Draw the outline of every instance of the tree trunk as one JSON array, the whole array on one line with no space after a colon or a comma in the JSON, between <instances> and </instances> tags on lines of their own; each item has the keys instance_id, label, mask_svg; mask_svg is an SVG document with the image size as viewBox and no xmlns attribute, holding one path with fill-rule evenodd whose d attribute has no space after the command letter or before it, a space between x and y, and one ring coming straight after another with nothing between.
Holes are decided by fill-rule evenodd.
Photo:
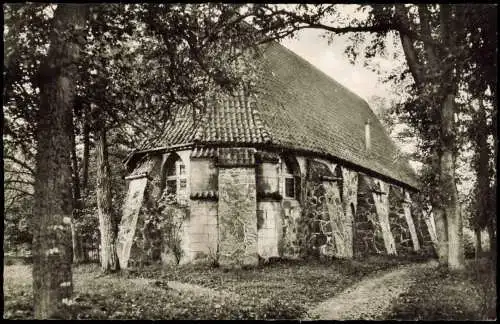
<instances>
[{"instance_id":1,"label":"tree trunk","mask_svg":"<svg viewBox=\"0 0 500 324\"><path fill-rule=\"evenodd\" d=\"M475 234L476 243L475 252L475 256L477 260L482 252L481 237L481 229L480 229L477 227L476 226L474 230Z\"/></svg>"},{"instance_id":2,"label":"tree trunk","mask_svg":"<svg viewBox=\"0 0 500 324\"><path fill-rule=\"evenodd\" d=\"M74 27L80 29L84 26L88 9L86 5L74 5L58 4L54 17L54 25L49 52L41 67L40 107L36 132L37 145L35 187L35 200L33 216L34 233L33 244L33 279L34 315L35 319L63 318L67 315L66 305L70 303L73 289L71 265L71 220L72 216L71 137L71 120L75 86L76 64L79 58L80 45L67 38L73 33L63 34Z\"/></svg>"},{"instance_id":3,"label":"tree trunk","mask_svg":"<svg viewBox=\"0 0 500 324\"><path fill-rule=\"evenodd\" d=\"M90 141L90 127L89 122L90 124L89 118L90 118L89 114L90 114L88 105L84 104L84 114L83 137L83 149L82 172L82 189L86 197L86 191L88 188L88 177L89 179L88 170L89 161Z\"/></svg>"},{"instance_id":4,"label":"tree trunk","mask_svg":"<svg viewBox=\"0 0 500 324\"><path fill-rule=\"evenodd\" d=\"M490 255L496 260L497 245L496 238L497 213L498 181L498 169L495 169L495 175L494 180L493 187L490 193L491 200L490 204L491 208L491 212L488 223L488 228L490 244ZM493 101L495 104L495 108L493 112L492 119L492 131L494 147L493 154L494 152L494 158L493 169L498 165L498 150L499 146L498 139L498 110L496 98L496 89L494 92L495 96ZM496 261L493 263L496 264Z\"/></svg>"},{"instance_id":5,"label":"tree trunk","mask_svg":"<svg viewBox=\"0 0 500 324\"><path fill-rule=\"evenodd\" d=\"M490 222L487 227L488 231L490 247L490 255L495 256L496 256L497 247L496 240L496 227L494 223L492 222Z\"/></svg>"},{"instance_id":6,"label":"tree trunk","mask_svg":"<svg viewBox=\"0 0 500 324\"><path fill-rule=\"evenodd\" d=\"M429 61L426 67L428 67L426 73L424 68L425 64L419 60L415 47L415 41L405 34L400 32L400 37L407 64L409 68L419 92L423 93L426 85L425 79L429 73L435 73L440 70L439 61L432 46L424 43L424 49ZM432 212L434 216L436 232L438 241L437 252L440 264L445 265L448 263L449 246L448 245L448 224L444 207L438 196L438 191L431 195ZM442 153L436 146L431 153L431 166L435 175L442 175ZM430 38L429 14L428 9L425 5L419 6L419 17L421 20L421 32ZM396 8L399 17L407 28L410 24L407 17L408 13L403 4L397 4ZM435 184L438 189L442 189L441 185Z\"/></svg>"},{"instance_id":7,"label":"tree trunk","mask_svg":"<svg viewBox=\"0 0 500 324\"><path fill-rule=\"evenodd\" d=\"M90 146L90 124L89 117L90 119L89 107L85 102L83 105L83 155L81 169L82 176L81 187L81 191L83 195L83 198L81 202L81 208L83 209L87 200L88 196L88 185L89 171L88 173ZM86 262L89 261L88 254L85 248L83 239L80 235L78 238L81 251L82 262Z\"/></svg>"},{"instance_id":8,"label":"tree trunk","mask_svg":"<svg viewBox=\"0 0 500 324\"><path fill-rule=\"evenodd\" d=\"M482 98L479 101L479 109L476 118L477 122L475 132L476 147L478 156L476 167L477 180L476 203L477 209L475 214L474 225L480 229L486 228L490 215L492 206L490 202L491 198L490 185L490 168L489 164L490 158L490 150L487 141L488 131L485 108L482 102Z\"/></svg>"},{"instance_id":9,"label":"tree trunk","mask_svg":"<svg viewBox=\"0 0 500 324\"><path fill-rule=\"evenodd\" d=\"M437 252L440 265L448 265L448 229L446 216L444 211L440 197L439 189L433 193L431 197L432 210L434 217L436 233L438 241ZM441 156L438 152L437 148L433 148L431 164L434 173L439 175L441 168L440 164ZM436 181L435 186L438 187L439 185L439 181ZM439 180L439 176L438 177L435 178Z\"/></svg>"},{"instance_id":10,"label":"tree trunk","mask_svg":"<svg viewBox=\"0 0 500 324\"><path fill-rule=\"evenodd\" d=\"M112 204L111 179L110 168L108 158L106 131L104 127L100 127L97 133L96 151L97 157L97 201L100 227L101 247L100 253L101 261L101 269L105 272L115 272L120 269L117 254L116 246L118 227L117 220L113 217Z\"/></svg>"},{"instance_id":11,"label":"tree trunk","mask_svg":"<svg viewBox=\"0 0 500 324\"><path fill-rule=\"evenodd\" d=\"M72 175L73 201L73 216L71 225L72 243L72 255L73 263L77 264L81 262L83 253L81 244L80 235L76 229L76 222L79 218L81 214L81 195L79 178L78 171L78 165L76 151L76 145L75 136L74 123L72 123L71 140L71 145Z\"/></svg>"},{"instance_id":12,"label":"tree trunk","mask_svg":"<svg viewBox=\"0 0 500 324\"><path fill-rule=\"evenodd\" d=\"M463 242L462 216L458 206L457 191L455 177L455 152L454 144L455 140L454 127L454 94L448 94L445 98L442 108L441 121L441 147L442 151L441 158L440 189L443 207L447 223L448 231L448 267L452 270L459 270L464 268L465 264Z\"/></svg>"},{"instance_id":13,"label":"tree trunk","mask_svg":"<svg viewBox=\"0 0 500 324\"><path fill-rule=\"evenodd\" d=\"M444 210L440 207L434 204L433 208L433 212L435 223L436 233L438 241L437 252L440 264L444 265L448 265L448 231L447 222L445 217Z\"/></svg>"}]
</instances>

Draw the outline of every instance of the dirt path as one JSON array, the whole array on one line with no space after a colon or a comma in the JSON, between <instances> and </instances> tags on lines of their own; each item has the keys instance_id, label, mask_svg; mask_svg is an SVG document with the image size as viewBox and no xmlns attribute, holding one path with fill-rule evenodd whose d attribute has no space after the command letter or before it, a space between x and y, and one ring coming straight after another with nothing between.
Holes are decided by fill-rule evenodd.
<instances>
[{"instance_id":1,"label":"dirt path","mask_svg":"<svg viewBox=\"0 0 500 324\"><path fill-rule=\"evenodd\" d=\"M433 261L427 263L406 265L402 266L395 270L380 276L370 277L347 289L335 297L325 301L315 307L309 311L309 319L330 320L353 320L357 319L378 320L382 319L391 306L393 300L406 290L415 281L416 276L420 270L424 268L437 266L437 262Z\"/></svg>"}]
</instances>

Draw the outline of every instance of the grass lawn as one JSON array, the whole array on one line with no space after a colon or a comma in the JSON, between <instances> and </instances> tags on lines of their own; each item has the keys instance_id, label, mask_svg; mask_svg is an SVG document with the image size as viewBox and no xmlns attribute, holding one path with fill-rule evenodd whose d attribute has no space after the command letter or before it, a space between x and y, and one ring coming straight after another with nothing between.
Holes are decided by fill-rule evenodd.
<instances>
[{"instance_id":1,"label":"grass lawn","mask_svg":"<svg viewBox=\"0 0 500 324\"><path fill-rule=\"evenodd\" d=\"M83 265L74 268L75 304L67 311L71 318L106 319L296 319L304 317L309 306L331 297L370 274L391 268L408 261L380 258L368 258L362 262L355 261L309 262L280 262L251 269L226 269L197 265L170 267L151 266L124 272L118 275L101 276L96 265ZM4 266L4 318L21 319L28 319L32 317L32 305L31 267L26 265ZM185 283L190 290L182 289L173 289L167 283L172 281Z\"/></svg>"},{"instance_id":2,"label":"grass lawn","mask_svg":"<svg viewBox=\"0 0 500 324\"><path fill-rule=\"evenodd\" d=\"M401 295L394 304L388 319L401 320L489 320L496 319L496 269L489 259L485 258L478 261L468 260L465 271L451 273L446 269L440 268L432 270L426 270L419 274L416 283L410 287L409 291Z\"/></svg>"}]
</instances>

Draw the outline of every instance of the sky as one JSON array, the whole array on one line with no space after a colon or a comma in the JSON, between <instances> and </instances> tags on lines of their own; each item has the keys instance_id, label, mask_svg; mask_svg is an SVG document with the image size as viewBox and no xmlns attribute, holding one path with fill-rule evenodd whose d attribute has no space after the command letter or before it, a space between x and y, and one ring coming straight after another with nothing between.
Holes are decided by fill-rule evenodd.
<instances>
[{"instance_id":1,"label":"sky","mask_svg":"<svg viewBox=\"0 0 500 324\"><path fill-rule=\"evenodd\" d=\"M375 95L383 97L389 96L391 92L388 86L379 81L378 75L374 72L360 64L352 65L344 53L344 51L348 43L347 36L342 35L337 37L333 43L329 45L326 39L319 37L323 32L312 29L307 29L299 32L296 37L283 40L282 44L302 57L331 77L364 99L370 102L370 98Z\"/></svg>"}]
</instances>

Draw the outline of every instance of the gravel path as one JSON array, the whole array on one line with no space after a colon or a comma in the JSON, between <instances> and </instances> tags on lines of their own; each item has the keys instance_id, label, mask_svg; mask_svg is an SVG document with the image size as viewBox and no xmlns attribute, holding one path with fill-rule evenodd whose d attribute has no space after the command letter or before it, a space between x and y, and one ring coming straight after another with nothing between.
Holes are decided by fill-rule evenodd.
<instances>
[{"instance_id":1,"label":"gravel path","mask_svg":"<svg viewBox=\"0 0 500 324\"><path fill-rule=\"evenodd\" d=\"M347 289L335 297L325 301L315 307L309 311L309 319L330 320L354 320L358 319L375 320L381 320L390 308L392 301L407 289L416 280L416 276L421 269L437 266L437 262L433 261L425 263L401 266L397 269L381 276L372 276Z\"/></svg>"}]
</instances>

